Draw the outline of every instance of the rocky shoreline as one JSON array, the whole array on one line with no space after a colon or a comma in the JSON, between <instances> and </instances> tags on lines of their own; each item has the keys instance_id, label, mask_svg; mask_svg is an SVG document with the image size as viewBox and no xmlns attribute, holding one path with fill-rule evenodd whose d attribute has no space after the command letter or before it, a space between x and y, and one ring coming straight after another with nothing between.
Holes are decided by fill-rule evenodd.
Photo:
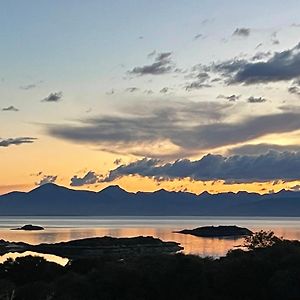
<instances>
[{"instance_id":1,"label":"rocky shoreline","mask_svg":"<svg viewBox=\"0 0 300 300\"><path fill-rule=\"evenodd\" d=\"M151 255L164 254L173 254L184 249L182 248L179 243L173 242L165 242L159 239L150 236L146 237L140 236L139 237L127 238L101 237L89 238L64 242L49 244L44 243L36 245L33 245L21 242L11 242L0 240L0 254L2 255L11 252L19 252L32 251L45 254L52 254L70 259L103 256L103 255L110 256L124 257L129 256Z\"/></svg>"}]
</instances>

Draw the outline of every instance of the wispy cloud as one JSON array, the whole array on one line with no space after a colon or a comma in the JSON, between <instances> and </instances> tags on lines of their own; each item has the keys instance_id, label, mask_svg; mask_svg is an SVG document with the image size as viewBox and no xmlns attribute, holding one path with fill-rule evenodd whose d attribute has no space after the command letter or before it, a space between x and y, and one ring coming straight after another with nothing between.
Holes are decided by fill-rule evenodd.
<instances>
[{"instance_id":1,"label":"wispy cloud","mask_svg":"<svg viewBox=\"0 0 300 300\"><path fill-rule=\"evenodd\" d=\"M132 93L135 92L139 91L139 88L135 87L129 87L128 89L127 87L125 91L128 92Z\"/></svg>"},{"instance_id":2,"label":"wispy cloud","mask_svg":"<svg viewBox=\"0 0 300 300\"><path fill-rule=\"evenodd\" d=\"M27 84L29 85L20 86L20 89L24 90L28 90L36 88L37 84Z\"/></svg>"},{"instance_id":3,"label":"wispy cloud","mask_svg":"<svg viewBox=\"0 0 300 300\"><path fill-rule=\"evenodd\" d=\"M30 137L18 137L16 138L1 139L0 137L0 147L8 147L12 145L30 144L34 142L35 142L36 138Z\"/></svg>"},{"instance_id":4,"label":"wispy cloud","mask_svg":"<svg viewBox=\"0 0 300 300\"><path fill-rule=\"evenodd\" d=\"M275 144L261 143L259 144L247 144L240 146L235 147L228 150L227 153L231 155L259 155L267 153L271 151L286 152L300 152L300 145L281 145Z\"/></svg>"},{"instance_id":5,"label":"wispy cloud","mask_svg":"<svg viewBox=\"0 0 300 300\"><path fill-rule=\"evenodd\" d=\"M227 99L229 101L234 102L240 99L241 95L237 95L233 94L228 96L225 96L221 94L222 95L220 95L216 98Z\"/></svg>"},{"instance_id":6,"label":"wispy cloud","mask_svg":"<svg viewBox=\"0 0 300 300\"><path fill-rule=\"evenodd\" d=\"M187 83L186 87L184 88L188 91L210 87L211 87L210 81L210 77L208 73L206 72L201 72L201 71L195 75L191 74L190 76L194 79L192 82Z\"/></svg>"},{"instance_id":7,"label":"wispy cloud","mask_svg":"<svg viewBox=\"0 0 300 300\"><path fill-rule=\"evenodd\" d=\"M177 155L185 155L218 148L247 142L269 134L293 132L300 129L300 116L299 112L284 111L279 113L246 117L234 122L226 121L230 114L230 109L234 103L230 102L223 103L219 102L166 102L162 103L152 102L150 106L141 107L137 105L127 108L127 113L123 107L123 115L102 116L84 119L77 124L48 125L47 130L50 135L80 143L88 143L99 146L100 148L119 153L125 150L132 154L157 156L162 155L162 151L157 150L151 153L149 152L150 146L159 145L164 142L171 143L177 150Z\"/></svg>"},{"instance_id":8,"label":"wispy cloud","mask_svg":"<svg viewBox=\"0 0 300 300\"><path fill-rule=\"evenodd\" d=\"M194 37L194 41L195 40L202 38L203 38L203 34L198 33L198 35L197 33Z\"/></svg>"},{"instance_id":9,"label":"wispy cloud","mask_svg":"<svg viewBox=\"0 0 300 300\"><path fill-rule=\"evenodd\" d=\"M2 108L2 111L11 112L17 112L20 110L13 106L9 106L7 107Z\"/></svg>"},{"instance_id":10,"label":"wispy cloud","mask_svg":"<svg viewBox=\"0 0 300 300\"><path fill-rule=\"evenodd\" d=\"M250 28L236 28L232 35L235 36L244 37L248 37L250 34Z\"/></svg>"},{"instance_id":11,"label":"wispy cloud","mask_svg":"<svg viewBox=\"0 0 300 300\"><path fill-rule=\"evenodd\" d=\"M111 95L115 94L115 90L113 89L109 90L111 91L106 92L106 95Z\"/></svg>"}]
</instances>

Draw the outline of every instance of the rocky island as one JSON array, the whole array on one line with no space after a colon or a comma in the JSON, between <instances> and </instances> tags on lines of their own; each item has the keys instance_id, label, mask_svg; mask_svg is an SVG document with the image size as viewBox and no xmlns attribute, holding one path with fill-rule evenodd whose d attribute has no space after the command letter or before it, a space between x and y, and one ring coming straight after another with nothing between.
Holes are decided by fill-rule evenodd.
<instances>
[{"instance_id":1,"label":"rocky island","mask_svg":"<svg viewBox=\"0 0 300 300\"><path fill-rule=\"evenodd\" d=\"M78 258L96 257L106 255L121 257L145 255L170 254L183 250L179 243L173 242L165 242L157 238L149 236L145 237L139 236L140 237L126 238L102 237L88 238L64 242L49 244L44 243L37 245L33 245L21 242L17 243L9 242L0 239L0 254L4 254L8 252L19 252L32 251L45 254L52 254L71 259Z\"/></svg>"},{"instance_id":2,"label":"rocky island","mask_svg":"<svg viewBox=\"0 0 300 300\"><path fill-rule=\"evenodd\" d=\"M40 226L29 224L25 225L21 227L12 229L10 230L17 230L32 231L37 231L44 230L44 228Z\"/></svg>"},{"instance_id":3,"label":"rocky island","mask_svg":"<svg viewBox=\"0 0 300 300\"><path fill-rule=\"evenodd\" d=\"M235 226L237 225L234 225L230 226L208 226L200 227L193 229L186 229L179 231L175 233L188 234L200 237L220 238L233 237L231 238L238 237L249 236L253 234L254 233L250 230L246 228Z\"/></svg>"}]
</instances>

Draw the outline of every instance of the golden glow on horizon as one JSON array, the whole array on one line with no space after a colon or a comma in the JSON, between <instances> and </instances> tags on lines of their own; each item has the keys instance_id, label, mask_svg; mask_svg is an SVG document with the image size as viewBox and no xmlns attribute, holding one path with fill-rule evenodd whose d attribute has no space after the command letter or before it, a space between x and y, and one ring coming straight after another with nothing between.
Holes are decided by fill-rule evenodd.
<instances>
[{"instance_id":1,"label":"golden glow on horizon","mask_svg":"<svg viewBox=\"0 0 300 300\"><path fill-rule=\"evenodd\" d=\"M8 192L17 190L22 191L28 191L36 187L36 183L42 178L35 175L41 171L45 175L52 175L58 178L56 183L70 188L70 179L75 175L82 177L89 171L93 171L99 174L105 174L110 170L115 168L114 162L116 158L121 158L123 163L128 163L141 158L139 157L125 155L121 155L100 151L93 146L84 145L79 145L56 139L44 136L32 144L1 149L0 164L1 168L0 177L0 194L4 194ZM167 190L186 191L199 194L205 191L212 193L244 191L262 193L277 192L282 189L288 189L300 184L300 181L286 182L280 181L275 184L272 182L260 182L233 184L225 184L222 180L205 182L199 181L192 181L188 179L178 180L162 181L158 182L150 178L144 178L137 176L127 176L108 183L101 183L89 186L83 186L74 189L85 189L98 191L109 185L115 184L119 185L126 190L131 192L144 191L154 191L163 188ZM265 142L283 144L288 144L293 141L299 136L299 132L295 132L288 135L271 135L267 136ZM220 152L227 152L224 147ZM263 142L257 138L256 143ZM198 159L202 157L199 154Z\"/></svg>"},{"instance_id":2,"label":"golden glow on horizon","mask_svg":"<svg viewBox=\"0 0 300 300\"><path fill-rule=\"evenodd\" d=\"M151 192L161 189L164 189L170 191L183 191L198 194L206 191L212 194L230 192L236 193L240 191L254 192L260 194L275 193L283 189L287 189L288 190L297 185L300 185L300 181L296 181L286 182L282 181L274 182L264 182L240 183L226 184L223 180L213 181L194 181L187 179L167 181L161 181L159 182L151 178L136 176L127 176L108 183L100 183L93 185L88 185L77 187L72 187L69 185L69 181L59 180L55 183L72 189L97 191L101 190L110 185L118 185L129 192L136 192L140 191ZM28 191L37 187L34 183L25 185L0 186L0 195L14 190L23 191Z\"/></svg>"}]
</instances>

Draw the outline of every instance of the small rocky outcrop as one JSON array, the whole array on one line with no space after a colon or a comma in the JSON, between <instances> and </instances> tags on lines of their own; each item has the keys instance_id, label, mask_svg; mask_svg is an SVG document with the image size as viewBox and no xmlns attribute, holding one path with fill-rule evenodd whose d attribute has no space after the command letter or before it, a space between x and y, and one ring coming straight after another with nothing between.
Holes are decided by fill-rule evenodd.
<instances>
[{"instance_id":1,"label":"small rocky outcrop","mask_svg":"<svg viewBox=\"0 0 300 300\"><path fill-rule=\"evenodd\" d=\"M208 237L212 238L217 237L215 238L234 237L249 236L253 234L252 231L246 228L235 226L237 225L233 225L231 226L206 226L193 229L186 229L179 231L175 232L177 233L195 235L193 236L204 237Z\"/></svg>"},{"instance_id":2,"label":"small rocky outcrop","mask_svg":"<svg viewBox=\"0 0 300 300\"><path fill-rule=\"evenodd\" d=\"M30 224L26 224L28 225L25 225L21 227L13 229L11 230L18 230L31 231L35 231L44 230L44 228L40 226Z\"/></svg>"}]
</instances>

